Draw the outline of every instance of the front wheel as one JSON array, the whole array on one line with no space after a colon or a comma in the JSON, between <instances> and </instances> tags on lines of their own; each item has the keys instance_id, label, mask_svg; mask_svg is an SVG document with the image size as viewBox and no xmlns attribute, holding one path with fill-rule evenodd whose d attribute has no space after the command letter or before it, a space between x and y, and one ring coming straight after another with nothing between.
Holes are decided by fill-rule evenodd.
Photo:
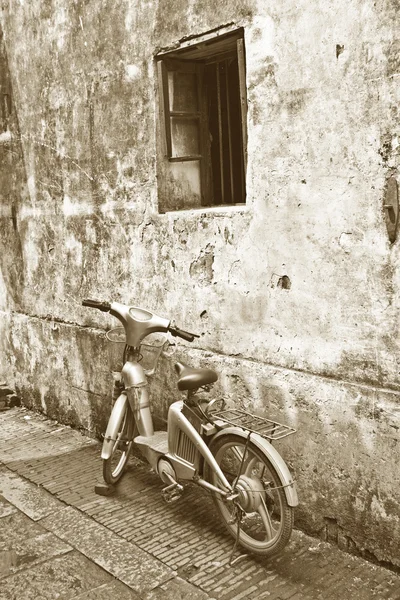
<instances>
[{"instance_id":1,"label":"front wheel","mask_svg":"<svg viewBox=\"0 0 400 600\"><path fill-rule=\"evenodd\" d=\"M124 413L122 416L112 449L110 457L103 460L103 477L106 483L110 485L116 484L122 476L125 470L132 448L134 434L135 422L129 402L126 402Z\"/></svg>"},{"instance_id":2,"label":"front wheel","mask_svg":"<svg viewBox=\"0 0 400 600\"><path fill-rule=\"evenodd\" d=\"M270 556L280 552L289 541L293 525L293 509L288 505L282 483L277 473L266 454L251 442L247 443L242 437L232 434L227 434L218 438L210 448L216 460L227 479L234 489L236 498L232 500L227 500L215 492L213 496L217 510L230 534L236 538L239 530L238 543L247 550L253 553L266 556ZM208 465L208 479L213 485L221 487L218 477Z\"/></svg>"}]
</instances>

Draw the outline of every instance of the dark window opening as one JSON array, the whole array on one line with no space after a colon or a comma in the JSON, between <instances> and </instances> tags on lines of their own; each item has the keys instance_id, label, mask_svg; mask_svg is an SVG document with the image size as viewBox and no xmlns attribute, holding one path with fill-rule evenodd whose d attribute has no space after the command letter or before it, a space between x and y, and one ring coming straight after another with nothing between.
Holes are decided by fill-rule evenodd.
<instances>
[{"instance_id":1,"label":"dark window opening","mask_svg":"<svg viewBox=\"0 0 400 600\"><path fill-rule=\"evenodd\" d=\"M243 151L238 66L236 57L231 57L205 66L204 78L205 92L207 97L208 119L208 131L210 142L211 176L212 196L215 204L232 204L245 202Z\"/></svg>"},{"instance_id":2,"label":"dark window opening","mask_svg":"<svg viewBox=\"0 0 400 600\"><path fill-rule=\"evenodd\" d=\"M206 206L245 204L245 182L247 137L246 122L246 92L243 31L230 35L222 36L217 41L213 40L184 49L167 53L158 63L160 90L160 113L164 147L161 172L159 176L160 186L160 211Z\"/></svg>"}]
</instances>

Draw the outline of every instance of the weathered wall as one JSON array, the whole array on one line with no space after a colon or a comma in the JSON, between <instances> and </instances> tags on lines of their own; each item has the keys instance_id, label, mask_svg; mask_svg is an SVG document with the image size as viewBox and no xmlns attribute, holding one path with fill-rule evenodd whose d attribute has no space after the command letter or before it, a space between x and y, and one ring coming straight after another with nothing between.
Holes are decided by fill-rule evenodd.
<instances>
[{"instance_id":1,"label":"weathered wall","mask_svg":"<svg viewBox=\"0 0 400 600\"><path fill-rule=\"evenodd\" d=\"M108 318L79 306L84 296L102 297L148 307L202 334L196 348L180 350L193 364L208 363L221 371L220 390L233 401L296 426L300 432L280 445L297 478L301 502L297 524L352 549L358 548L399 565L400 513L397 460L400 392L398 322L400 294L399 246L388 242L382 206L386 177L398 174L399 43L395 32L397 0L279 2L244 0L218 2L117 0L38 1L10 0L2 3L3 59L12 79L14 108L10 123L12 139L0 138L1 172L2 262L0 278L1 375L23 392L26 403L62 420L99 432L105 429L112 383L107 370L105 342L100 333L112 323ZM202 33L230 22L245 28L248 99L247 207L158 214L156 177L157 113L154 54L185 36ZM174 376L169 363L163 380L153 384L159 412L164 413L174 395Z\"/></svg>"}]
</instances>

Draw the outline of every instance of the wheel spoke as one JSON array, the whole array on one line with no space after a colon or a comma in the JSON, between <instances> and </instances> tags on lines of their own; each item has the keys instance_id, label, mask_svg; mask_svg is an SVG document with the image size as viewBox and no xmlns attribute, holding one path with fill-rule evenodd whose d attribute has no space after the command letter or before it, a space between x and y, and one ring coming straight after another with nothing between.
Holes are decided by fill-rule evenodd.
<instances>
[{"instance_id":1,"label":"wheel spoke","mask_svg":"<svg viewBox=\"0 0 400 600\"><path fill-rule=\"evenodd\" d=\"M272 540L276 534L276 531L273 526L271 518L264 500L262 497L260 504L258 508L258 512L263 522L267 536L267 540Z\"/></svg>"},{"instance_id":2,"label":"wheel spoke","mask_svg":"<svg viewBox=\"0 0 400 600\"><path fill-rule=\"evenodd\" d=\"M256 465L258 461L257 457L253 457L248 461L244 474L248 476L251 476Z\"/></svg>"}]
</instances>

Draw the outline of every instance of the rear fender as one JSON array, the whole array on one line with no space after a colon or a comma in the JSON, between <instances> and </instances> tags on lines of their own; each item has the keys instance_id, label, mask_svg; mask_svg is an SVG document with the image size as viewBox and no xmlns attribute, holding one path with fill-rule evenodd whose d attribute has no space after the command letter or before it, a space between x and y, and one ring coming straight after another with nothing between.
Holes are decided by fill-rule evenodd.
<instances>
[{"instance_id":1,"label":"rear fender","mask_svg":"<svg viewBox=\"0 0 400 600\"><path fill-rule=\"evenodd\" d=\"M277 473L286 496L287 501L289 506L294 507L298 505L298 498L295 483L285 462L278 452L266 439L255 433L252 433L250 439L253 444L266 455ZM231 427L220 431L211 439L210 448L212 451L212 446L215 440L227 434L233 434L241 438L245 441L247 440L249 433L239 428Z\"/></svg>"},{"instance_id":2,"label":"rear fender","mask_svg":"<svg viewBox=\"0 0 400 600\"><path fill-rule=\"evenodd\" d=\"M102 447L101 458L106 459L110 458L114 444L126 410L126 405L128 401L126 393L124 391L116 400L111 413L108 423Z\"/></svg>"}]
</instances>

